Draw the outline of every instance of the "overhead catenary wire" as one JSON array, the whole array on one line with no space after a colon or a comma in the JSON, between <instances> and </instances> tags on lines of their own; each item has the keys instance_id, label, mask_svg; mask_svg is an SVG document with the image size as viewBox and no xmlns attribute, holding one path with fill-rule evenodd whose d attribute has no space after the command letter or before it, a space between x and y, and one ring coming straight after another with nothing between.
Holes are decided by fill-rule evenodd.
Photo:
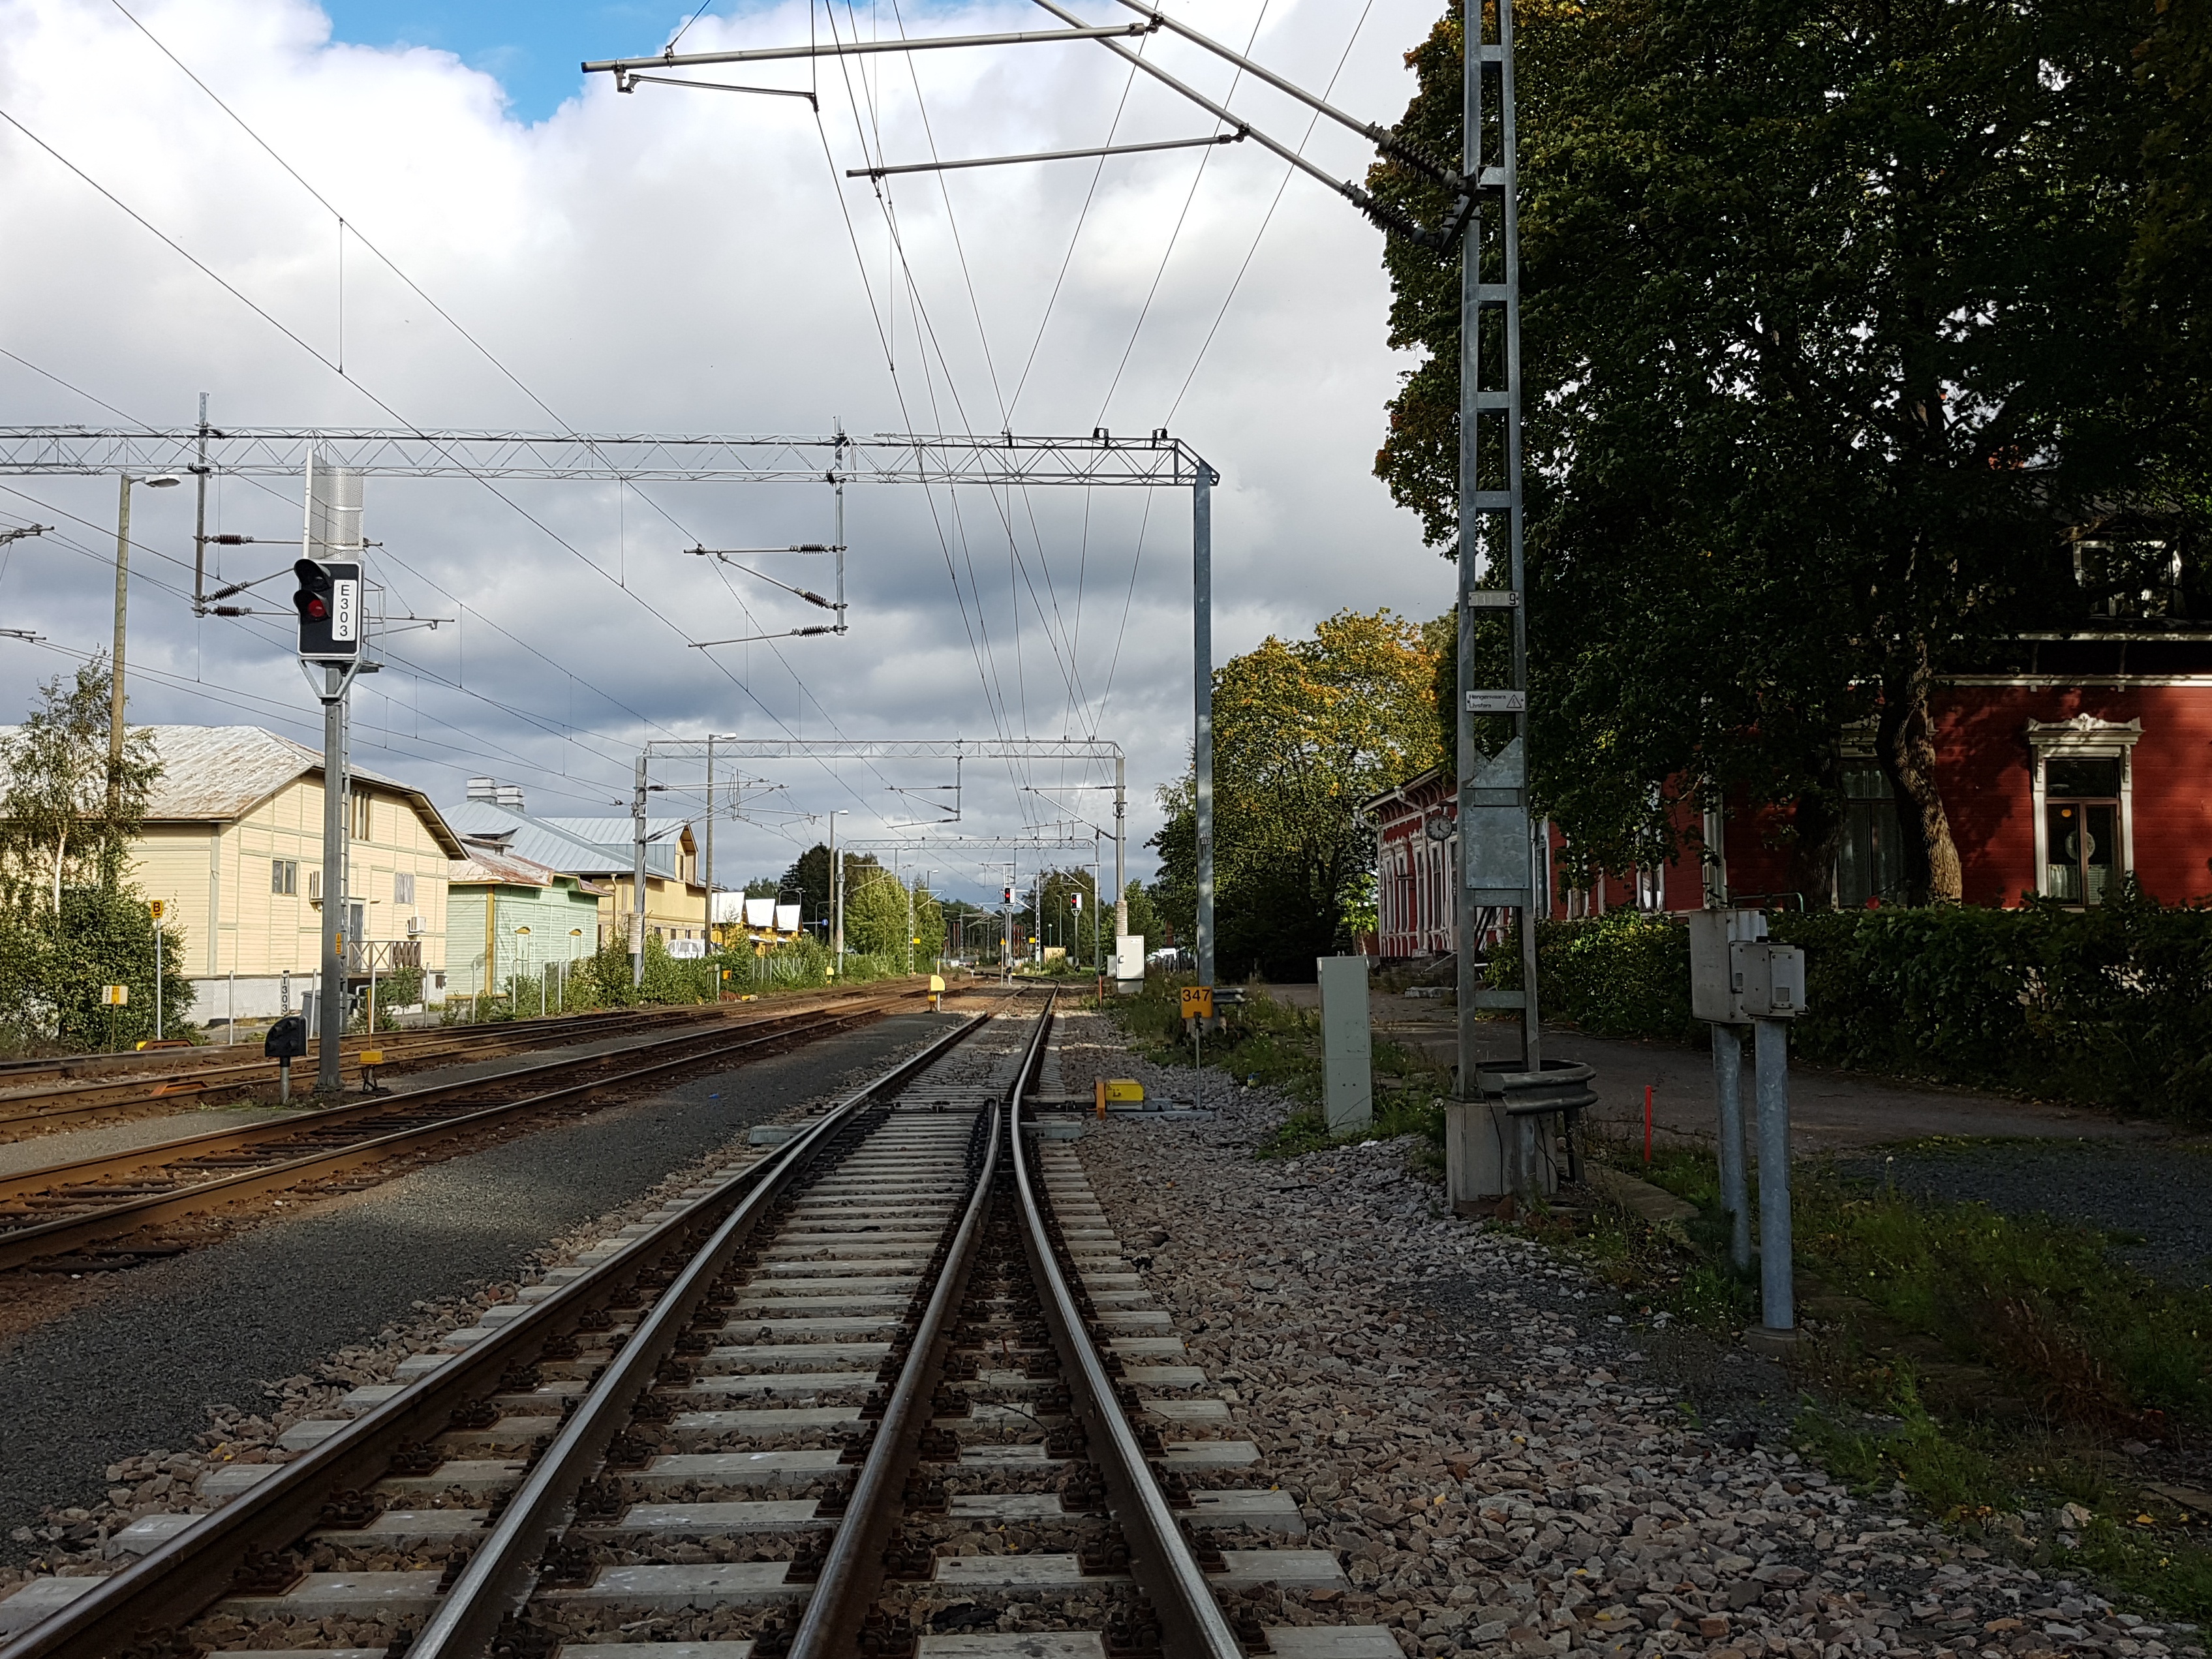
<instances>
[{"instance_id":1,"label":"overhead catenary wire","mask_svg":"<svg viewBox=\"0 0 2212 1659\"><path fill-rule=\"evenodd\" d=\"M409 290L416 295L526 397L562 426L562 429L574 436L575 428L422 289L377 246L349 224L342 212L315 187L165 44L118 0L111 0L111 3L167 58L326 211L337 220L342 230L351 229L354 234ZM361 384L357 377L345 376L342 363L319 353L216 274L94 181L2 109L0 118L6 118L87 182L248 306L361 392L387 414L415 430L392 406ZM477 482L604 579L603 569L487 479L478 477ZM726 665L715 661L714 667L743 691L771 720L788 732L779 716L753 692L751 687L730 672ZM627 586L627 583L617 582L617 586L655 619L690 643L685 632L671 619ZM803 699L811 700L835 729L836 722L779 652L770 646L780 665L799 687ZM688 536L691 533L641 489L636 493L675 528ZM610 696L609 701L642 723L665 732L668 729ZM854 799L859 803L862 799L855 793Z\"/></svg>"}]
</instances>

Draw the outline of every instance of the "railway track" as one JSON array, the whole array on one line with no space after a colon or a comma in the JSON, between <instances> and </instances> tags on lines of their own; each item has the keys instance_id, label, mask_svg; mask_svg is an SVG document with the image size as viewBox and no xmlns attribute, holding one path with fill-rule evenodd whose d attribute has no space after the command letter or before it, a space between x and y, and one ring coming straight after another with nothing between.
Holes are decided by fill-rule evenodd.
<instances>
[{"instance_id":1,"label":"railway track","mask_svg":"<svg viewBox=\"0 0 2212 1659\"><path fill-rule=\"evenodd\" d=\"M278 1065L241 1045L235 1048L185 1050L0 1064L0 1139L53 1127L78 1127L89 1120L143 1110L197 1107L250 1097L276 1085ZM561 1046L725 1018L720 1007L678 1007L598 1012L465 1028L346 1038L341 1053L356 1066L362 1049L380 1051L380 1071L388 1077L444 1060L485 1058L536 1047ZM295 1065L295 1079L313 1077L317 1044L311 1042L309 1054Z\"/></svg>"},{"instance_id":2,"label":"railway track","mask_svg":"<svg viewBox=\"0 0 2212 1659\"><path fill-rule=\"evenodd\" d=\"M834 1034L916 1000L923 993L904 991L839 999L828 1006L686 1024L676 1031L654 1030L596 1056L550 1058L492 1077L374 1096L352 1103L212 1131L0 1176L0 1270L41 1262L70 1268L123 1266L143 1257L145 1249L97 1254L104 1241L246 1199L303 1188L314 1197L356 1189L386 1178L377 1168L531 1112L575 1105L596 1092L660 1080L673 1072L741 1059Z\"/></svg>"},{"instance_id":3,"label":"railway track","mask_svg":"<svg viewBox=\"0 0 2212 1659\"><path fill-rule=\"evenodd\" d=\"M0 1650L0 1659L155 1659L263 1652L566 1659L1395 1659L1389 1632L1310 1622L1345 1582L1333 1552L1273 1547L1304 1533L1296 1503L1256 1474L1257 1449L1221 1435L1228 1413L1127 1268L1069 1148L1030 1140L1019 1103L1044 1048L1050 1000L1025 1026L984 1013L821 1115L779 1150L733 1160L650 1218L525 1292L511 1316L451 1339L459 1351L411 1382L356 1390L347 1417L295 1425L282 1443L298 1455L228 1483L239 1495L205 1517L161 1517L167 1540L112 1578L40 1581L56 1611Z\"/></svg>"}]
</instances>

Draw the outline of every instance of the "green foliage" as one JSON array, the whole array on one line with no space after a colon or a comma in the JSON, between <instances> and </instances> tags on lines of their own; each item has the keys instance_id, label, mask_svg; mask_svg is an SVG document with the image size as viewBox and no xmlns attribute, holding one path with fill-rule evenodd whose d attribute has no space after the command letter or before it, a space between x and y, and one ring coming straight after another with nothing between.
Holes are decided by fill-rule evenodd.
<instances>
[{"instance_id":1,"label":"green foliage","mask_svg":"<svg viewBox=\"0 0 2212 1659\"><path fill-rule=\"evenodd\" d=\"M1255 970L1272 979L1310 980L1316 959L1349 946L1352 924L1372 907L1372 835L1354 816L1361 799L1442 760L1434 708L1435 645L1422 628L1384 611L1369 616L1346 611L1318 624L1312 639L1288 642L1272 637L1217 670L1214 696L1214 833L1218 962L1232 975ZM1158 896L1185 941L1194 909L1196 843L1193 785L1189 775L1160 793L1169 821L1152 843L1163 855Z\"/></svg>"},{"instance_id":2,"label":"green foliage","mask_svg":"<svg viewBox=\"0 0 2212 1659\"><path fill-rule=\"evenodd\" d=\"M1817 867L1839 727L1878 709L1877 747L1900 799L1910 889L1955 896L1958 869L1928 739L1929 688L2002 640L2080 605L2057 528L2132 500L2186 505L2203 495L2203 451L2177 410L2205 407L2203 297L2212 290L2203 115L2212 93L2204 0L2025 0L2017 5L1534 0L1516 8L1534 789L1580 852L1613 869L1647 862L1671 840L1669 785L1808 805L1800 839ZM1395 399L1376 470L1436 544L1457 551L1458 261L1391 240L1391 343L1426 352ZM1408 56L1419 85L1400 128L1437 155L1459 155L1463 28L1455 7ZM1438 188L1401 162L1370 173L1378 197L1433 219ZM1498 487L1503 454L1485 453L1476 483ZM1494 240L1475 255L1496 280Z\"/></svg>"},{"instance_id":3,"label":"green foliage","mask_svg":"<svg viewBox=\"0 0 2212 1659\"><path fill-rule=\"evenodd\" d=\"M1144 938L1147 949L1160 948L1165 942L1159 931L1160 920L1151 893L1139 883L1133 879L1127 883L1125 894L1127 909L1127 930L1130 934Z\"/></svg>"},{"instance_id":4,"label":"green foliage","mask_svg":"<svg viewBox=\"0 0 2212 1659\"><path fill-rule=\"evenodd\" d=\"M1793 1024L1792 1051L1808 1060L2197 1121L2212 1116L2212 907L2162 907L2127 884L2106 904L2083 912L2033 900L2013 910L1957 906L1774 914L1771 936L1807 951L1809 1012ZM1704 1028L1689 1016L1687 932L1680 919L1623 909L1592 920L1539 923L1539 969L1546 1014L1595 1035L1704 1042ZM1492 984L1520 985L1517 943L1490 958Z\"/></svg>"},{"instance_id":5,"label":"green foliage","mask_svg":"<svg viewBox=\"0 0 2212 1659\"><path fill-rule=\"evenodd\" d=\"M1537 933L1540 1001L1545 1018L1559 1020L1596 1036L1615 1037L1654 1036L1688 1042L1705 1041L1705 1028L1690 1018L1687 929L1679 919L1624 908L1587 921L1538 922ZM1522 986L1522 959L1516 929L1488 958L1492 984L1515 989Z\"/></svg>"},{"instance_id":6,"label":"green foliage","mask_svg":"<svg viewBox=\"0 0 2212 1659\"><path fill-rule=\"evenodd\" d=\"M155 1036L155 930L143 897L127 875L131 848L143 825L148 796L161 771L146 731L127 732L121 765L111 775L108 748L111 681L104 659L95 656L70 680L48 681L22 725L0 735L0 1048L124 1048ZM184 940L179 931L162 931L161 1000L164 1036L186 1036L194 990L183 973ZM112 983L130 988L126 1006L103 1006L100 988Z\"/></svg>"},{"instance_id":7,"label":"green foliage","mask_svg":"<svg viewBox=\"0 0 2212 1659\"><path fill-rule=\"evenodd\" d=\"M144 901L126 885L110 890L94 886L64 888L58 917L40 912L0 929L0 1044L19 1048L54 1043L70 1052L124 1049L155 1036L155 928ZM182 969L184 939L179 929L164 929L161 950L161 1011L165 1036L190 1036L188 1018L195 990ZM101 988L111 983L129 987L129 1003L119 1008L101 1005Z\"/></svg>"},{"instance_id":8,"label":"green foliage","mask_svg":"<svg viewBox=\"0 0 2212 1659\"><path fill-rule=\"evenodd\" d=\"M1208 1079L1206 1089L1236 1086L1229 1079L1270 1087L1301 1103L1263 1142L1262 1157L1290 1157L1336 1145L1418 1133L1432 1147L1443 1146L1441 1096L1449 1091L1449 1073L1419 1053L1380 1037L1373 1042L1374 1115L1370 1130L1331 1138L1318 1111L1324 1083L1319 1013L1280 1003L1247 985L1242 1006L1224 1009L1224 1028L1204 1038L1203 1057L1208 1072L1225 1074L1224 1080ZM1149 974L1141 994L1108 999L1106 1008L1125 1031L1142 1041L1146 1058L1167 1066L1189 1065L1194 1053L1180 1013L1179 992L1188 977Z\"/></svg>"}]
</instances>

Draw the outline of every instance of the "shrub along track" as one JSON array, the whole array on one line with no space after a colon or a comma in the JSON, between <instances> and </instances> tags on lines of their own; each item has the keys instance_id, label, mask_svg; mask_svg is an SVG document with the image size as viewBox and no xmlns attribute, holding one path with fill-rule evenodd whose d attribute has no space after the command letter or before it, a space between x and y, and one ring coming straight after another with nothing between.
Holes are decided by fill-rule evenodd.
<instances>
[{"instance_id":1,"label":"shrub along track","mask_svg":"<svg viewBox=\"0 0 2212 1659\"><path fill-rule=\"evenodd\" d=\"M90 1122L249 1099L276 1086L278 1064L243 1046L186 1049L0 1063L0 1139L85 1127ZM719 1007L678 1006L608 1011L494 1023L481 1026L346 1037L341 1056L356 1067L362 1050L380 1052L378 1072L389 1077L447 1061L478 1060L536 1048L557 1047L722 1018ZM313 1079L319 1043L311 1042L309 1055L294 1063L295 1085ZM823 1006L823 998L809 998L804 1006Z\"/></svg>"},{"instance_id":2,"label":"shrub along track","mask_svg":"<svg viewBox=\"0 0 2212 1659\"><path fill-rule=\"evenodd\" d=\"M0 1651L0 1659L301 1650L431 1656L635 1656L673 1639L694 1659L844 1659L845 1655L1210 1659L1395 1659L1396 1644L1379 1628L1284 1623L1283 1588L1344 1582L1330 1552L1217 1549L1185 1524L1244 1533L1304 1530L1287 1495L1252 1488L1253 1448L1231 1440L1162 1441L1159 1424L1210 1421L1220 1403L1172 1397L1189 1387L1161 1313L1143 1309L1072 1158L1040 1158L1015 1116L1044 1044L1050 1004L1027 1029L957 1048L991 1018L976 1018L818 1116L776 1153L735 1159L514 1304L513 1317L460 1334L416 1382L358 1390L347 1417L295 1425L290 1463L240 1467L229 1504L204 1517L164 1517L168 1540L113 1577L44 1579L21 1594L52 1613ZM1226 1473L1237 1489L1198 1491Z\"/></svg>"},{"instance_id":3,"label":"shrub along track","mask_svg":"<svg viewBox=\"0 0 2212 1659\"><path fill-rule=\"evenodd\" d=\"M182 1245L137 1239L110 1243L181 1218L279 1192L303 1191L319 1197L373 1185L435 1149L446 1151L538 1111L605 1103L609 1096L709 1066L723 1067L854 1028L914 1002L924 993L905 989L837 999L825 1006L649 1033L596 1056L552 1058L495 1077L378 1096L270 1122L218 1130L0 1177L0 1269L32 1266L67 1272L131 1266L149 1255L176 1254Z\"/></svg>"}]
</instances>

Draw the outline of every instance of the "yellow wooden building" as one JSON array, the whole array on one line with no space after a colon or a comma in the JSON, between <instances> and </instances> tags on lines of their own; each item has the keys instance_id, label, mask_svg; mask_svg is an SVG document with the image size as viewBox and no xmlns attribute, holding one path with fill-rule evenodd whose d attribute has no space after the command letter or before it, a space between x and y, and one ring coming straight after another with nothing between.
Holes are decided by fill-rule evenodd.
<instances>
[{"instance_id":1,"label":"yellow wooden building","mask_svg":"<svg viewBox=\"0 0 2212 1659\"><path fill-rule=\"evenodd\" d=\"M291 1006L297 1010L319 968L324 795L320 753L257 727L158 726L149 728L162 768L134 857L134 876L147 898L167 901L168 925L185 933L185 967L198 992L191 1018L199 1024L276 1014L289 974ZM336 920L348 931L348 980L357 984L399 967L420 967L428 999L444 994L448 872L466 851L426 794L401 782L355 769L349 796L349 915Z\"/></svg>"}]
</instances>

